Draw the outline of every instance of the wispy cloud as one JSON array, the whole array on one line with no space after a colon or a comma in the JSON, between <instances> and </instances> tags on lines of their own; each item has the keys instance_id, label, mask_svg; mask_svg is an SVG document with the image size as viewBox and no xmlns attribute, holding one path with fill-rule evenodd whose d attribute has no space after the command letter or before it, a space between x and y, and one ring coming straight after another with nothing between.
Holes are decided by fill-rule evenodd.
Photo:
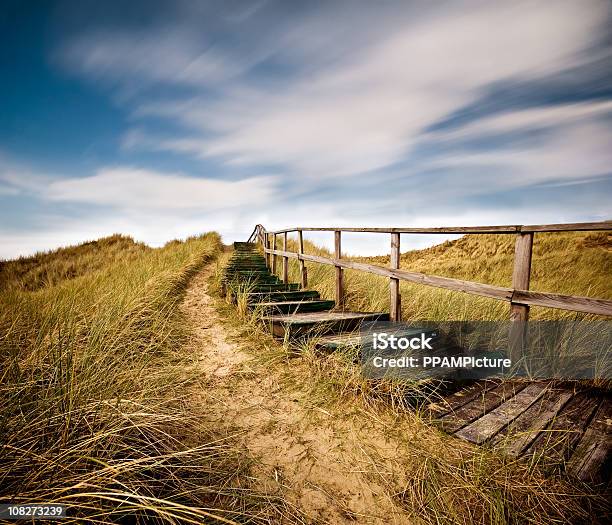
<instances>
[{"instance_id":1,"label":"wispy cloud","mask_svg":"<svg viewBox=\"0 0 612 525\"><path fill-rule=\"evenodd\" d=\"M554 74L577 65L585 58L580 54L592 44L602 28L604 4L595 3L588 10L576 2L540 3L523 2L502 7L498 4L469 4L419 16L402 27L391 26L389 35L381 36L359 53L347 53L331 65L325 61L311 64L309 74L290 78L265 89L249 88L231 82L222 96L142 105L138 114L174 119L192 130L191 134L181 139L159 141L158 148L246 165L281 164L293 173L314 178L357 174L384 167L406 158L423 130L448 114L477 99L482 89L495 82L511 82ZM532 123L539 116L532 113Z\"/></svg>"},{"instance_id":2,"label":"wispy cloud","mask_svg":"<svg viewBox=\"0 0 612 525\"><path fill-rule=\"evenodd\" d=\"M573 125L578 122L585 121L599 120L612 115L612 100L595 100L590 101L534 107L526 109L511 109L480 118L452 128L435 131L429 134L432 140L464 139L484 136L497 133L530 132L534 130Z\"/></svg>"},{"instance_id":3,"label":"wispy cloud","mask_svg":"<svg viewBox=\"0 0 612 525\"><path fill-rule=\"evenodd\" d=\"M208 211L245 205L265 205L275 194L275 178L268 176L253 177L236 181L230 181L190 177L178 174L169 174L127 167L117 168L105 168L95 175L90 177L64 179L51 182L46 189L45 196L52 200L76 202L128 208L142 208L162 210L194 208L204 211Z\"/></svg>"}]
</instances>

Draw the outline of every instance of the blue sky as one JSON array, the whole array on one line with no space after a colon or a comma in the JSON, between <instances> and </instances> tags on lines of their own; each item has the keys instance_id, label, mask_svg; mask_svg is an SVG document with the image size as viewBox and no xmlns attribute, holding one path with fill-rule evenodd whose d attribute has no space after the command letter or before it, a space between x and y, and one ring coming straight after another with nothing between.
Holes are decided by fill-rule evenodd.
<instances>
[{"instance_id":1,"label":"blue sky","mask_svg":"<svg viewBox=\"0 0 612 525\"><path fill-rule=\"evenodd\" d=\"M271 229L293 226L426 226L535 223L610 219L612 184L612 17L610 1L500 2L220 1L216 2L66 1L31 2L4 0L0 7L0 257L10 257L121 232L153 245L207 230L219 230L227 242L247 236L258 221ZM374 253L385 249L388 239L347 237L348 252ZM429 236L402 240L405 249L433 242Z\"/></svg>"}]
</instances>

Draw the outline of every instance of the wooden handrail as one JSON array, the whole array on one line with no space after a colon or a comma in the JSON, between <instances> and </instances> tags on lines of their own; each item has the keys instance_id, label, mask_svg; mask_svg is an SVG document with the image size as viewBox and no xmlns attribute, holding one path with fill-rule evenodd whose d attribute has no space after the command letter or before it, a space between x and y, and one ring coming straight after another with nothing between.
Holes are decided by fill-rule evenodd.
<instances>
[{"instance_id":1,"label":"wooden handrail","mask_svg":"<svg viewBox=\"0 0 612 525\"><path fill-rule=\"evenodd\" d=\"M533 225L508 225L486 226L451 227L416 228L410 227L386 227L362 228L340 227L295 227L267 232L279 234L301 231L331 231L373 233L401 233L424 234L509 234L524 233L578 231L601 231L612 230L612 221L572 223Z\"/></svg>"},{"instance_id":2,"label":"wooden handrail","mask_svg":"<svg viewBox=\"0 0 612 525\"><path fill-rule=\"evenodd\" d=\"M283 257L283 278L287 280L287 263L289 258L297 259L300 263L302 287L306 288L306 261L336 267L336 300L342 305L344 294L342 269L351 269L390 278L391 320L400 321L400 298L398 281L406 281L466 293L509 302L511 306L511 321L528 321L530 306L541 306L612 317L612 300L530 291L529 286L533 237L534 232L599 231L612 230L612 220L603 222L544 225L514 226L430 228L300 228L280 230L274 232L268 231L261 225L257 225L250 238L261 241L268 264L276 271L276 257ZM399 269L399 233L511 233L517 235L512 288L507 288L481 283L431 275ZM343 232L372 232L392 234L391 252L391 268L343 259L341 253L341 234ZM335 231L335 257L316 256L303 253L303 231ZM298 252L287 251L287 233L298 231ZM283 233L283 250L276 249L276 237ZM272 247L270 248L270 234L272 238Z\"/></svg>"}]
</instances>

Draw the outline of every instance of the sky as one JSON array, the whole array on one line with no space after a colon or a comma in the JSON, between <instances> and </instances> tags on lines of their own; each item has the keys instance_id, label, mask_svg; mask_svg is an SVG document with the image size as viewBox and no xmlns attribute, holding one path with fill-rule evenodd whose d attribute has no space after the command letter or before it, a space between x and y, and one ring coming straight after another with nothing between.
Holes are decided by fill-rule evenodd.
<instances>
[{"instance_id":1,"label":"sky","mask_svg":"<svg viewBox=\"0 0 612 525\"><path fill-rule=\"evenodd\" d=\"M272 1L28 1L0 0L0 258L11 258L120 232L152 245L217 229L226 242L246 239L257 222L272 230L295 226L438 226L548 223L607 220L612 216L612 2L595 0L557 1ZM389 247L387 237L347 235L343 248L350 253L382 253ZM441 239L428 236L402 236L402 248L421 247ZM332 236L321 234L306 237L330 245Z\"/></svg>"}]
</instances>

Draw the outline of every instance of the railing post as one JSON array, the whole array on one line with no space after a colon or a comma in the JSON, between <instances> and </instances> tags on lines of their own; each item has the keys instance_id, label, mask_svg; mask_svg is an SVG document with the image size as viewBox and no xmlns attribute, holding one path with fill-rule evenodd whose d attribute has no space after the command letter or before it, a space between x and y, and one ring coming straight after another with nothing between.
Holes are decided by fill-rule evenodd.
<instances>
[{"instance_id":1,"label":"railing post","mask_svg":"<svg viewBox=\"0 0 612 525\"><path fill-rule=\"evenodd\" d=\"M283 281L286 285L289 281L288 274L288 265L289 259L287 256L283 256ZM283 251L287 252L288 251L287 246L287 232L284 232L283 241Z\"/></svg>"},{"instance_id":2,"label":"railing post","mask_svg":"<svg viewBox=\"0 0 612 525\"><path fill-rule=\"evenodd\" d=\"M401 322L401 307L400 284L399 279L390 278L390 320L393 322ZM400 233L391 233L391 244L390 265L391 269L399 269L400 259Z\"/></svg>"},{"instance_id":3,"label":"railing post","mask_svg":"<svg viewBox=\"0 0 612 525\"><path fill-rule=\"evenodd\" d=\"M335 288L336 292L335 295L336 307L340 308L344 308L344 293L343 272L343 268L337 265L335 268L336 277L335 282ZM341 231L337 230L334 232L335 248L335 259L341 259Z\"/></svg>"},{"instance_id":4,"label":"railing post","mask_svg":"<svg viewBox=\"0 0 612 525\"><path fill-rule=\"evenodd\" d=\"M307 270L305 265L305 261L303 259L299 259L301 279L301 288L306 290L307 286ZM303 234L302 230L298 230L298 234L299 254L302 255L304 254L304 249Z\"/></svg>"},{"instance_id":5,"label":"railing post","mask_svg":"<svg viewBox=\"0 0 612 525\"><path fill-rule=\"evenodd\" d=\"M532 255L533 237L533 233L518 233L516 239L512 283L513 290L528 290L530 285L530 278ZM509 339L510 347L510 353L514 363L522 357L526 343L527 327L527 323L529 316L529 306L511 302L511 310L510 314L511 326Z\"/></svg>"},{"instance_id":6,"label":"railing post","mask_svg":"<svg viewBox=\"0 0 612 525\"><path fill-rule=\"evenodd\" d=\"M276 274L277 260L277 256L273 253L271 264L272 262L272 266L271 270L272 274ZM272 250L276 250L277 242L277 234L273 232L272 243Z\"/></svg>"},{"instance_id":7,"label":"railing post","mask_svg":"<svg viewBox=\"0 0 612 525\"><path fill-rule=\"evenodd\" d=\"M263 235L265 240L264 247L266 249L270 249L270 242L269 235L267 232ZM270 254L264 251L266 266L269 270L271 266L270 259Z\"/></svg>"}]
</instances>

